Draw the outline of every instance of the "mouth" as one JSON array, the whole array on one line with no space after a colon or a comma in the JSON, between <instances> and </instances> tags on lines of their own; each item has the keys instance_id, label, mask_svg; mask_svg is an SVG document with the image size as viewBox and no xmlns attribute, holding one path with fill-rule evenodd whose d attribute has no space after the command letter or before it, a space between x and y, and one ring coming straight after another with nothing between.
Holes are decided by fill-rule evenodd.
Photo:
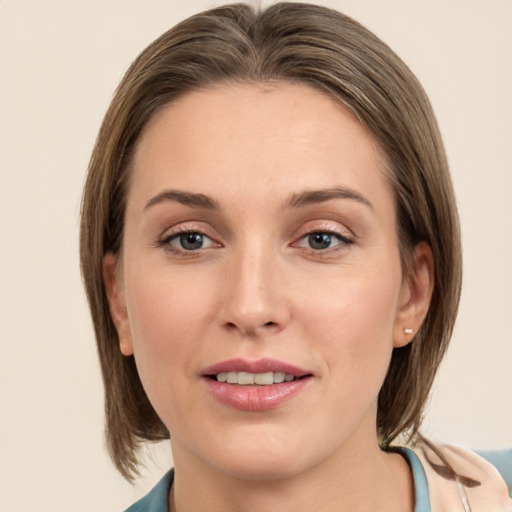
<instances>
[{"instance_id":1,"label":"mouth","mask_svg":"<svg viewBox=\"0 0 512 512\"><path fill-rule=\"evenodd\" d=\"M218 382L243 386L250 386L254 385L261 386L267 386L275 384L279 384L285 382L292 382L307 377L309 374L298 376L291 373L268 371L270 372L258 373L228 371L230 372L222 372L212 375L206 375L206 377Z\"/></svg>"},{"instance_id":2,"label":"mouth","mask_svg":"<svg viewBox=\"0 0 512 512\"><path fill-rule=\"evenodd\" d=\"M264 359L256 361L249 361L241 359L232 359L206 368L201 374L208 388L214 397L224 405L244 411L263 411L277 408L303 393L313 381L313 373L281 361L270 359Z\"/></svg>"},{"instance_id":3,"label":"mouth","mask_svg":"<svg viewBox=\"0 0 512 512\"><path fill-rule=\"evenodd\" d=\"M218 382L243 386L258 385L263 386L290 382L313 375L307 370L282 361L267 358L253 361L237 358L218 363L206 368L201 372L203 376Z\"/></svg>"}]
</instances>

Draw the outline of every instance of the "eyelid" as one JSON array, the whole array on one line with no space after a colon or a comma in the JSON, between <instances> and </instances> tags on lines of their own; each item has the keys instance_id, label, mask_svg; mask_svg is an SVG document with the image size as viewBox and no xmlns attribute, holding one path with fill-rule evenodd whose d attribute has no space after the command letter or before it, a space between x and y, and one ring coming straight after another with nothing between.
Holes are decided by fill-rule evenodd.
<instances>
[{"instance_id":1,"label":"eyelid","mask_svg":"<svg viewBox=\"0 0 512 512\"><path fill-rule=\"evenodd\" d=\"M206 223L202 221L189 220L189 221L176 222L175 224L166 226L157 236L158 240L168 239L170 237L184 233L199 233L213 239L219 238L217 231L213 229Z\"/></svg>"},{"instance_id":2,"label":"eyelid","mask_svg":"<svg viewBox=\"0 0 512 512\"><path fill-rule=\"evenodd\" d=\"M197 255L197 253L217 247L222 247L222 243L218 242L219 237L211 233L214 230L210 229L201 222L184 222L171 227L166 228L157 238L155 244L157 247L161 247L178 255L189 256ZM210 245L194 250L188 250L171 245L171 242L183 235L188 233L196 233L211 241Z\"/></svg>"},{"instance_id":3,"label":"eyelid","mask_svg":"<svg viewBox=\"0 0 512 512\"><path fill-rule=\"evenodd\" d=\"M319 221L307 222L299 229L290 246L293 248L303 251L308 257L321 258L330 258L343 255L355 242L357 238L352 231L336 222L323 220ZM316 233L321 234L326 234L336 238L336 242L324 248L316 248L309 245L308 237Z\"/></svg>"},{"instance_id":4,"label":"eyelid","mask_svg":"<svg viewBox=\"0 0 512 512\"><path fill-rule=\"evenodd\" d=\"M323 231L314 231L310 233L306 234L298 239L293 245L296 247L302 248L317 252L327 252L340 246L341 245L351 245L354 241L342 235L329 231ZM316 249L305 245L305 241L312 235L317 233L322 234L326 234L337 239L337 241L339 242L324 249ZM300 245L303 243L304 241L304 245Z\"/></svg>"},{"instance_id":5,"label":"eyelid","mask_svg":"<svg viewBox=\"0 0 512 512\"><path fill-rule=\"evenodd\" d=\"M336 235L342 239L349 240L353 242L357 239L356 235L348 228L344 226L342 227L339 223L328 220L324 220L320 221L313 221L305 223L297 232L294 238L294 243L305 236L315 233L325 232L326 233L330 233Z\"/></svg>"}]
</instances>

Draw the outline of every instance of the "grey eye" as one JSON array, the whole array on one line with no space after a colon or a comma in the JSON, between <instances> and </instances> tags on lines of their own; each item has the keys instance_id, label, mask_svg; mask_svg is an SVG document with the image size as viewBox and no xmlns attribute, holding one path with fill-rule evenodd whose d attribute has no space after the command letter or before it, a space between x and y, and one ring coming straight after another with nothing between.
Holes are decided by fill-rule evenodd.
<instances>
[{"instance_id":1,"label":"grey eye","mask_svg":"<svg viewBox=\"0 0 512 512\"><path fill-rule=\"evenodd\" d=\"M331 231L325 230L327 231L314 231L307 234L302 237L296 242L295 241L294 246L315 251L325 251L329 249L339 248L351 245L353 240L341 234Z\"/></svg>"},{"instance_id":2,"label":"grey eye","mask_svg":"<svg viewBox=\"0 0 512 512\"><path fill-rule=\"evenodd\" d=\"M193 252L220 246L208 236L199 231L191 231L185 230L177 232L166 237L160 242L161 246L178 253Z\"/></svg>"},{"instance_id":3,"label":"grey eye","mask_svg":"<svg viewBox=\"0 0 512 512\"><path fill-rule=\"evenodd\" d=\"M204 243L204 237L201 233L193 232L188 232L186 233L181 233L178 238L179 239L179 243L182 248L186 250L196 250L202 248Z\"/></svg>"},{"instance_id":4,"label":"grey eye","mask_svg":"<svg viewBox=\"0 0 512 512\"><path fill-rule=\"evenodd\" d=\"M308 236L308 242L309 246L313 249L318 250L326 249L330 247L332 242L332 237L330 233L325 233L319 232L317 233L313 233Z\"/></svg>"}]
</instances>

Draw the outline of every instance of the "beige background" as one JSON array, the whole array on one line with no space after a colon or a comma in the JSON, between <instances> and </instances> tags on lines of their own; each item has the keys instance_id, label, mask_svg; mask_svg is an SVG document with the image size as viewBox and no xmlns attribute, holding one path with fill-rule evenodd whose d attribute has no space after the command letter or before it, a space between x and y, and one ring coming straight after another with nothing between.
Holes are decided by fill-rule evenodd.
<instances>
[{"instance_id":1,"label":"beige background","mask_svg":"<svg viewBox=\"0 0 512 512\"><path fill-rule=\"evenodd\" d=\"M78 270L77 241L80 194L89 155L102 117L116 84L135 55L164 30L191 13L216 4L209 0L170 1L158 0L0 0L0 412L0 512L121 511L149 488L168 466L166 446L156 451L156 466L151 464L141 483L133 489L118 476L104 453L102 435L102 391L93 338ZM400 54L422 80L437 112L449 154L462 217L465 253L465 285L461 311L452 349L438 379L426 432L477 449L512 445L512 269L512 163L512 0L325 0L324 4L340 9L374 30Z\"/></svg>"}]
</instances>

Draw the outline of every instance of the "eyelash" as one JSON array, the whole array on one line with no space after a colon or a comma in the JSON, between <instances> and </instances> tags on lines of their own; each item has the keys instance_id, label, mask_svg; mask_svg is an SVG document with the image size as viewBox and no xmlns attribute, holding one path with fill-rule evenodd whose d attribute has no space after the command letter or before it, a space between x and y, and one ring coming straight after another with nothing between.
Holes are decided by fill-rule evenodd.
<instances>
[{"instance_id":1,"label":"eyelash","mask_svg":"<svg viewBox=\"0 0 512 512\"><path fill-rule=\"evenodd\" d=\"M186 228L165 236L157 241L156 245L182 258L193 257L197 257L201 250L209 249L217 247L221 247L221 243L216 242L202 231L198 229L190 229ZM354 239L347 236L332 228L327 228L323 229L316 229L303 232L300 237L290 244L291 247L298 247L303 249L316 256L326 256L333 252L345 249L354 243ZM182 242L180 248L172 245L173 241L179 240L186 235L197 235L201 237L203 244L205 239L210 241L208 248L203 245L196 249L184 249ZM338 242L336 245L323 248L314 248L310 246L299 246L302 241L311 241L311 238L317 235L325 236L329 237L329 244L334 237Z\"/></svg>"},{"instance_id":2,"label":"eyelash","mask_svg":"<svg viewBox=\"0 0 512 512\"><path fill-rule=\"evenodd\" d=\"M214 246L220 247L220 245L202 231L197 229L183 229L165 236L161 239L157 241L157 246L164 248L166 250L171 252L180 257L193 257L198 255L201 249L208 249ZM210 246L206 248L202 246L196 249L189 249L174 247L171 243L176 240L187 235L199 235L203 240L207 239L211 242Z\"/></svg>"},{"instance_id":3,"label":"eyelash","mask_svg":"<svg viewBox=\"0 0 512 512\"><path fill-rule=\"evenodd\" d=\"M321 229L319 230L314 230L303 234L298 240L299 241L293 243L292 246L296 246L302 241L306 240L311 243L312 241L312 237L320 235L324 237L328 237L330 243L333 238L337 239L338 243L336 245L323 248L304 247L302 248L310 250L315 253L324 252L331 250L336 250L340 245L345 247L354 243L354 240L334 230L326 229Z\"/></svg>"}]
</instances>

